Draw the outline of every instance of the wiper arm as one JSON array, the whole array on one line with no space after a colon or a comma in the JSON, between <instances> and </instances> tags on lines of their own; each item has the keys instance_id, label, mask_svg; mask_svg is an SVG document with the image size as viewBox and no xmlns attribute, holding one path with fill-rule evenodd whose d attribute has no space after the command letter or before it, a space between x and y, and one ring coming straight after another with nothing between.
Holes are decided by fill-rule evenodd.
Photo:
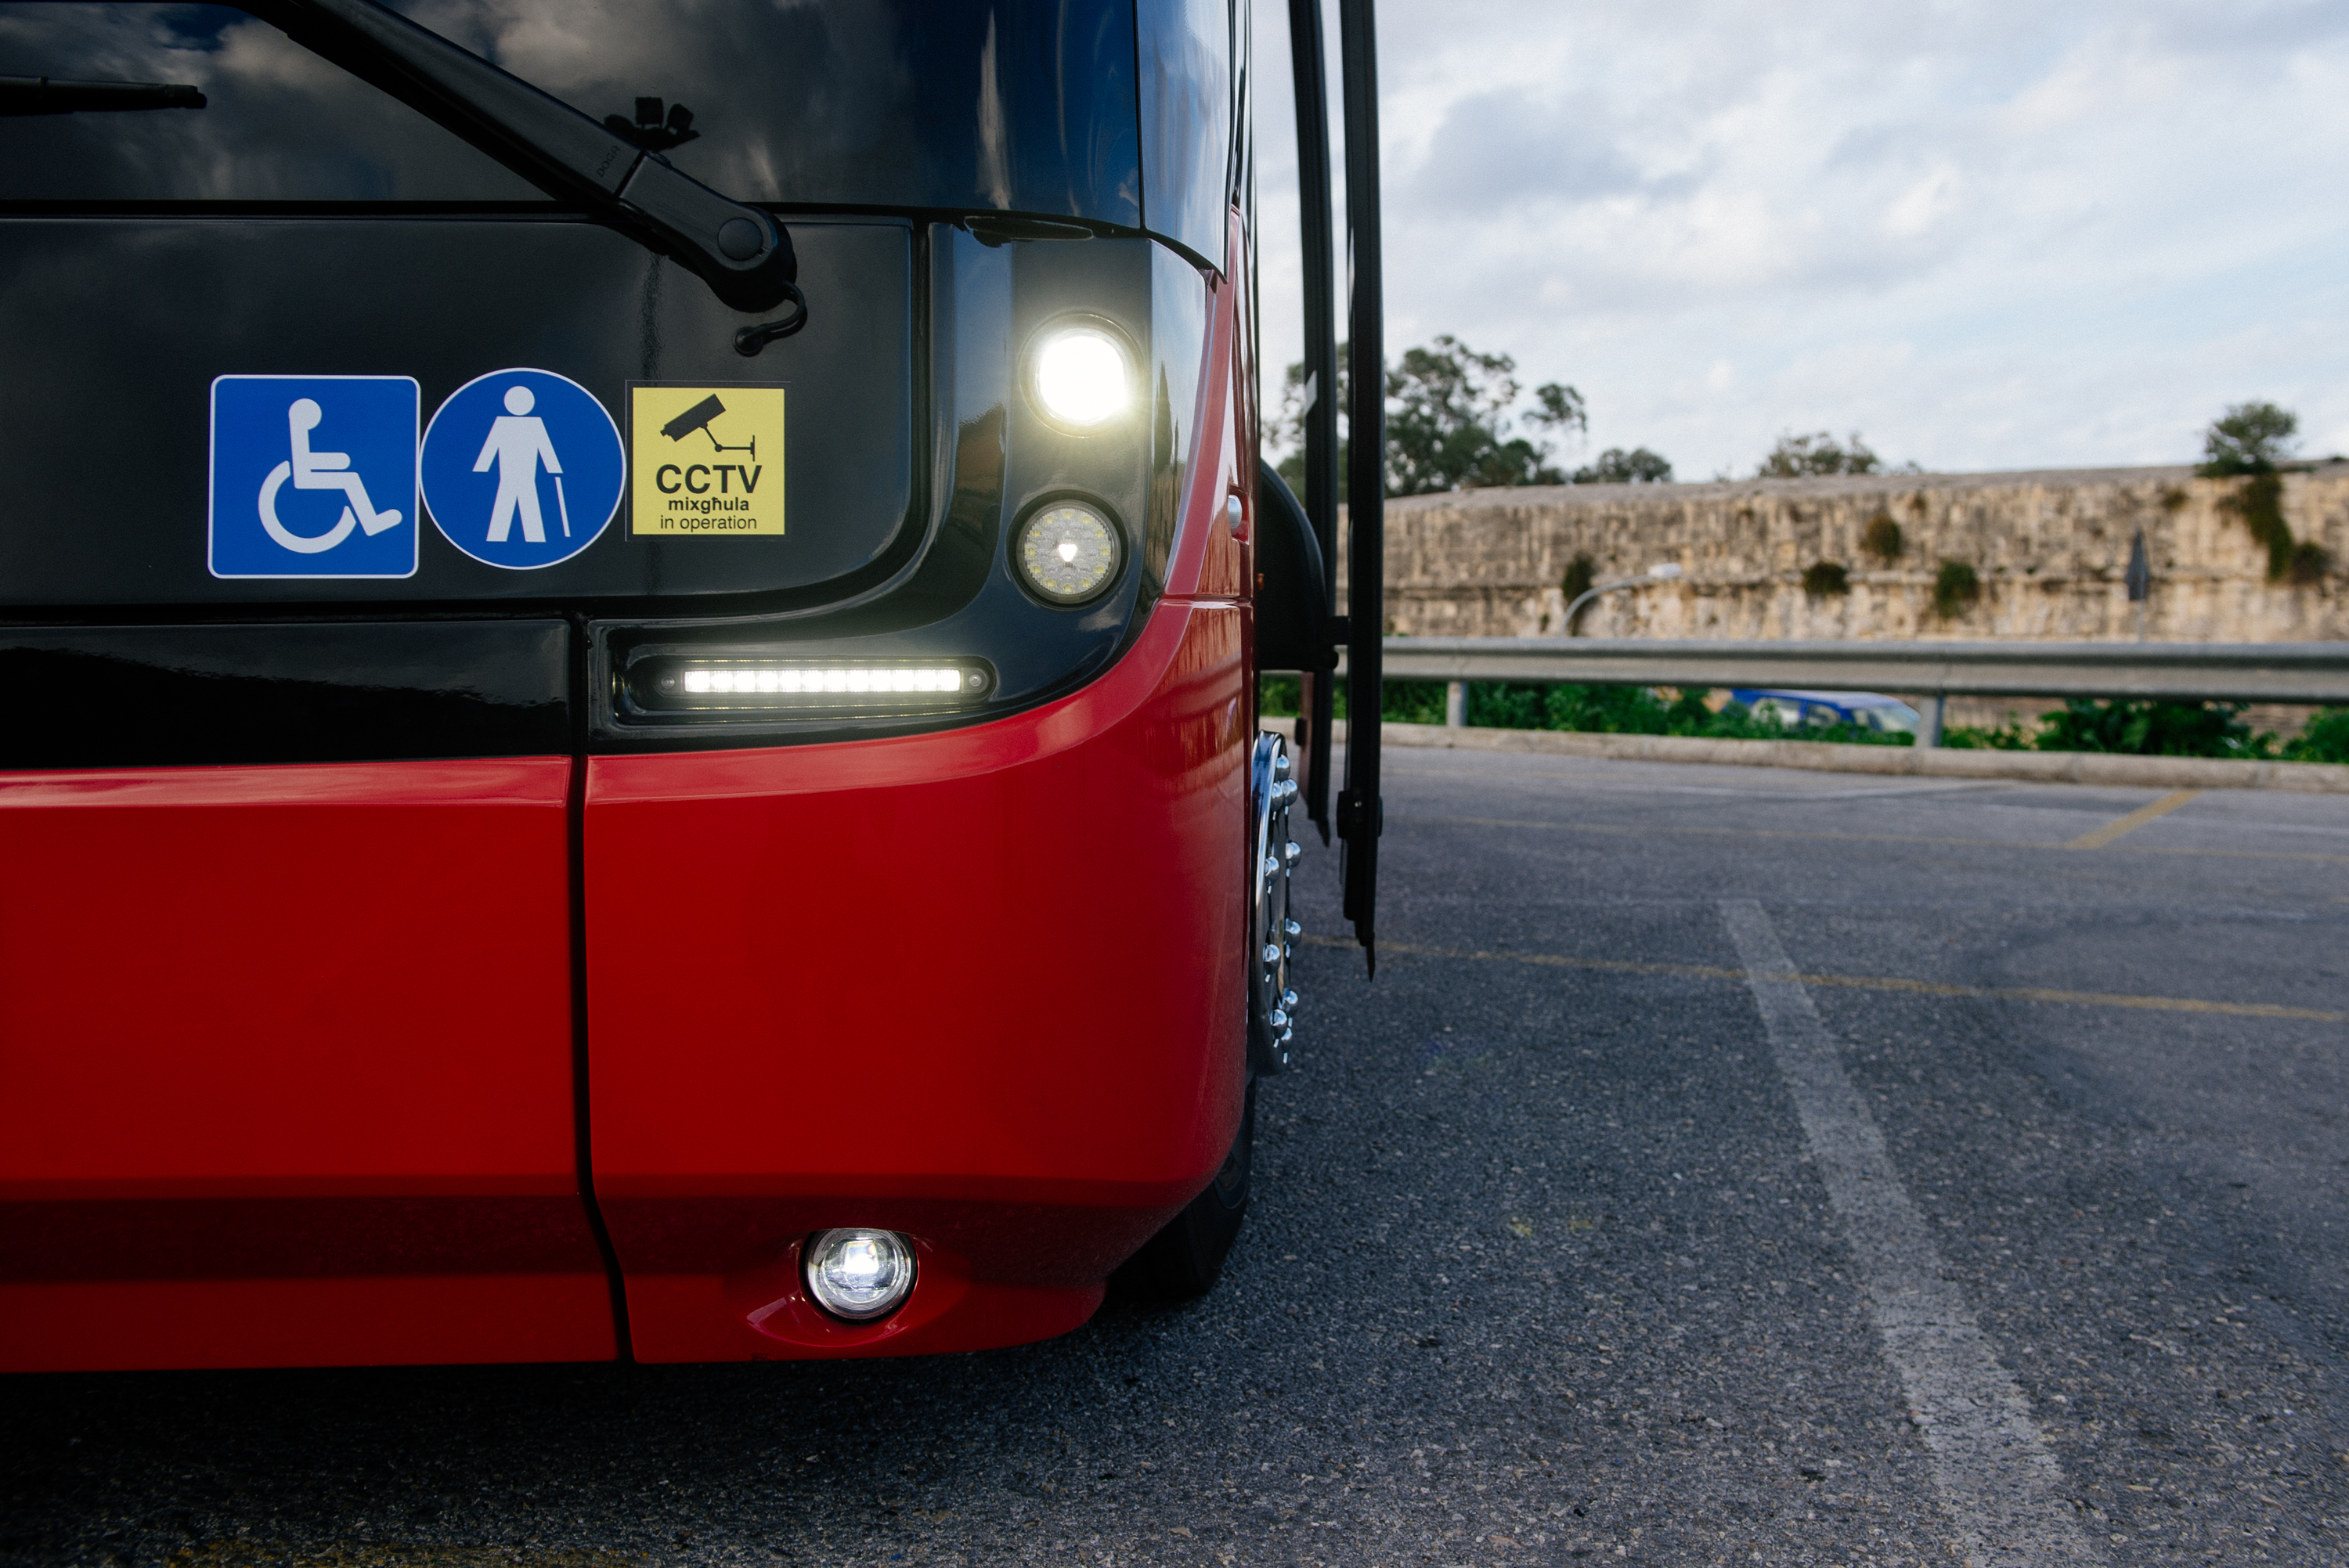
<instances>
[{"instance_id":1,"label":"wiper arm","mask_svg":"<svg viewBox=\"0 0 2349 1568\"><path fill-rule=\"evenodd\" d=\"M131 111L172 108L202 108L208 100L193 85L65 80L43 77L0 77L0 116L34 116L99 111Z\"/></svg>"},{"instance_id":2,"label":"wiper arm","mask_svg":"<svg viewBox=\"0 0 2349 1568\"><path fill-rule=\"evenodd\" d=\"M453 43L370 0L240 0L240 8L282 29L297 43L399 98L556 198L578 201L703 278L722 301L744 312L766 311L795 294L796 258L787 230L770 214L717 193L585 114Z\"/></svg>"}]
</instances>

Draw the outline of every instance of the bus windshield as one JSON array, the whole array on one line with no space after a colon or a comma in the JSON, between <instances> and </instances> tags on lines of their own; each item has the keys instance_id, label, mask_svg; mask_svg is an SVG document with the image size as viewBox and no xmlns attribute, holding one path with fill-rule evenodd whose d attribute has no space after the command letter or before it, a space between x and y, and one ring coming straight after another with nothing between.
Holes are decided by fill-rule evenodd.
<instances>
[{"instance_id":1,"label":"bus windshield","mask_svg":"<svg viewBox=\"0 0 2349 1568\"><path fill-rule=\"evenodd\" d=\"M812 0L787 5L712 4L708 0L585 0L554 8L535 0L391 0L395 9L595 118L617 124L695 179L740 201L828 209L999 211L1056 215L1127 228L1143 227L1133 0L1006 0L966 6L925 0ZM11 116L0 199L150 201L496 201L536 198L518 179L368 85L323 64L245 10L219 5L0 3L0 76L191 86L205 95L201 109Z\"/></svg>"}]
</instances>

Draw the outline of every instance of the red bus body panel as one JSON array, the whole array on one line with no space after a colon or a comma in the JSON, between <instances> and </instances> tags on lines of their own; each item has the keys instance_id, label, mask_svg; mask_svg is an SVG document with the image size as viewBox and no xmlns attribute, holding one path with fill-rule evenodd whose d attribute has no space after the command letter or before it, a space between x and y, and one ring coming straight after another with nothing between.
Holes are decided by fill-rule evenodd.
<instances>
[{"instance_id":1,"label":"red bus body panel","mask_svg":"<svg viewBox=\"0 0 2349 1568\"><path fill-rule=\"evenodd\" d=\"M0 903L0 1365L16 1369L572 1359L616 1353L605 1272L577 1191L573 1119L566 802L573 762L563 758L121 770L0 775L0 854L12 891Z\"/></svg>"}]
</instances>

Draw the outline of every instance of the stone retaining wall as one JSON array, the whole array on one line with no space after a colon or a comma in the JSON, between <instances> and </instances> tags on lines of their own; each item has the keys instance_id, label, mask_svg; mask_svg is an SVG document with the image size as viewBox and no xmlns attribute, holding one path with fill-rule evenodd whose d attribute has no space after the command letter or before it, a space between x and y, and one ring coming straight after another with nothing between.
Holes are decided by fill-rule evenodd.
<instances>
[{"instance_id":1,"label":"stone retaining wall","mask_svg":"<svg viewBox=\"0 0 2349 1568\"><path fill-rule=\"evenodd\" d=\"M2244 481L2199 480L2188 467L1960 475L1919 474L1653 486L1580 486L1478 490L1397 500L1388 504L1387 616L1391 634L1460 635L1558 635L1565 577L1578 552L1589 555L1601 582L1669 561L1683 567L1682 580L1604 595L1583 612L1576 630L1582 635L1743 639L1979 637L2085 640L2134 638L2138 630L2124 582L2133 535L2144 530L2154 573L2144 633L2154 640L2196 642L2331 641L2349 634L2349 462L2285 477L2282 510L2295 539L2321 543L2334 563L2315 583L2296 586L2268 582L2266 551L2222 504ZM1935 615L1932 586L1942 561L1969 563L1982 584L1979 603L1951 620ZM1870 557L1861 542L1870 521L1882 515L1899 524L1905 551L1890 563ZM1848 593L1814 598L1803 591L1804 571L1820 561L1847 567Z\"/></svg>"}]
</instances>

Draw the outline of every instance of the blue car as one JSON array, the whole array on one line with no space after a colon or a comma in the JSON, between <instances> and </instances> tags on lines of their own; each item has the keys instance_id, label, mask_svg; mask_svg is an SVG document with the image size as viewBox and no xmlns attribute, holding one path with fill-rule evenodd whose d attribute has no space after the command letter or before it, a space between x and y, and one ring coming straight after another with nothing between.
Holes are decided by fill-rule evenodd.
<instances>
[{"instance_id":1,"label":"blue car","mask_svg":"<svg viewBox=\"0 0 2349 1568\"><path fill-rule=\"evenodd\" d=\"M1882 734L1918 734L1922 725L1920 711L1894 697L1873 693L1772 689L1739 689L1732 692L1733 700L1747 707L1757 717L1775 717L1789 730L1826 729L1844 723Z\"/></svg>"}]
</instances>

